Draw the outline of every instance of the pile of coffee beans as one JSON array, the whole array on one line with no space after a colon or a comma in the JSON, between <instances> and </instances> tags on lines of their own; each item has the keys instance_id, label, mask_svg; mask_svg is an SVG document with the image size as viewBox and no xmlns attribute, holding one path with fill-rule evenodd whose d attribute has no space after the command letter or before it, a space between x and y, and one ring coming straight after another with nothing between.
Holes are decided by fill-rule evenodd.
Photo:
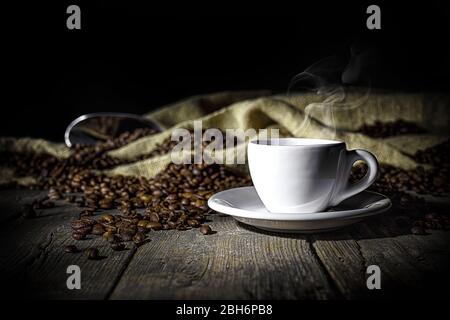
<instances>
[{"instance_id":1,"label":"pile of coffee beans","mask_svg":"<svg viewBox=\"0 0 450 320\"><path fill-rule=\"evenodd\" d=\"M416 220L411 230L412 234L422 235L427 234L427 229L435 229L433 230L446 229L446 230L450 229L450 219L448 215L435 213L433 212L429 212L421 219Z\"/></svg>"},{"instance_id":2,"label":"pile of coffee beans","mask_svg":"<svg viewBox=\"0 0 450 320\"><path fill-rule=\"evenodd\" d=\"M414 234L426 234L426 229L450 229L449 215L435 213L436 208L418 195L426 195L442 196L450 193L450 184L448 178L450 163L442 161L449 158L449 140L443 143L417 153L414 157L419 163L432 165L433 167L429 169L425 169L420 165L414 170L405 170L382 164L380 166L380 175L377 180L369 189L389 196L397 209L405 213L411 217L413 221L413 225L411 231ZM350 180L353 182L362 178L368 170L366 164L359 164L353 167ZM417 193L412 195L411 191Z\"/></svg>"},{"instance_id":3,"label":"pile of coffee beans","mask_svg":"<svg viewBox=\"0 0 450 320\"><path fill-rule=\"evenodd\" d=\"M74 152L72 156L68 158L68 165L74 164L77 165L81 165L88 169L98 169L98 170L110 168L124 163L124 161L108 156L107 151L121 147L140 138L156 133L155 129L145 128L135 129L133 132L125 132L119 135L117 138L103 142L98 143L92 146L74 145Z\"/></svg>"},{"instance_id":4,"label":"pile of coffee beans","mask_svg":"<svg viewBox=\"0 0 450 320\"><path fill-rule=\"evenodd\" d=\"M73 151L69 157L65 159L61 159L45 154L23 153L0 153L0 163L10 167L14 167L18 176L31 176L40 179L38 187L50 188L55 183L57 179L68 174L72 174L86 170L99 170L111 168L118 165L126 163L124 160L113 158L107 155L108 151L118 148L138 139L156 133L154 129L145 128L141 129L137 129L131 133L129 132L124 132L115 139L89 146L79 145L73 145ZM71 187L67 186L65 193L77 192L77 190L72 191Z\"/></svg>"},{"instance_id":5,"label":"pile of coffee beans","mask_svg":"<svg viewBox=\"0 0 450 320\"><path fill-rule=\"evenodd\" d=\"M450 140L448 140L434 147L419 151L415 154L414 158L418 163L431 165L438 168L442 168L447 169L450 165L450 157L449 153L450 147ZM448 170L447 172L447 178L448 176Z\"/></svg>"},{"instance_id":6,"label":"pile of coffee beans","mask_svg":"<svg viewBox=\"0 0 450 320\"><path fill-rule=\"evenodd\" d=\"M152 179L146 179L142 177L120 176L108 176L94 171L125 163L123 161L106 156L106 152L150 132L142 132L138 135L134 134L124 136L117 140L93 146L76 146L68 159L60 159L44 154L7 154L3 160L16 168L18 175L37 177L37 184L31 188L48 189L48 197L33 204L28 211L28 218L36 217L36 210L54 206L54 201L64 200L69 203L76 203L80 208L79 216L71 222L72 239L81 240L95 236L103 238L113 250L124 250L128 245L139 246L149 241L148 232L173 229L178 231L198 228L202 234L207 235L214 233L209 225L204 224L210 211L206 201L216 192L235 187L251 185L250 176L233 173L226 166L215 164L209 165L203 164L181 165L169 164L167 168ZM152 155L170 152L173 145L167 141L167 145L160 144ZM99 259L98 252L90 248L86 254L89 259ZM81 251L74 247L65 246L64 251L68 253L75 253ZM118 209L120 214L108 213L113 209Z\"/></svg>"},{"instance_id":7,"label":"pile of coffee beans","mask_svg":"<svg viewBox=\"0 0 450 320\"><path fill-rule=\"evenodd\" d=\"M420 166L413 170L404 170L387 165L382 164L380 167L380 174L373 186L379 192L388 194L389 193L401 191L413 191L419 194L430 194L436 196L441 196L447 193L450 193L450 185L448 179L448 167L425 169ZM354 167L352 172L353 180L357 180L364 176L368 168L363 163Z\"/></svg>"},{"instance_id":8,"label":"pile of coffee beans","mask_svg":"<svg viewBox=\"0 0 450 320\"><path fill-rule=\"evenodd\" d=\"M179 230L187 230L199 227L202 234L211 234L213 230L208 226L203 224L210 212L206 202L214 193L229 188L251 184L249 177L237 175L228 171L226 167L215 164L211 165L196 164L192 165L180 165L170 164L165 170L152 179L118 176L110 177L99 175L85 175L77 180L83 193L84 204L85 209L80 213L79 219L73 221L71 225L73 238L77 240L85 239L89 235L102 236L111 246L112 250L123 250L126 246L125 242L132 242L138 246L146 242L148 232L153 231L174 229ZM97 217L94 212L118 208L121 214L104 213Z\"/></svg>"},{"instance_id":9,"label":"pile of coffee beans","mask_svg":"<svg viewBox=\"0 0 450 320\"><path fill-rule=\"evenodd\" d=\"M415 134L426 133L427 131L414 123L402 120L398 120L391 122L382 122L377 120L372 124L366 124L361 127L358 131L368 136L375 138L384 138L392 136L400 135L405 134Z\"/></svg>"}]
</instances>

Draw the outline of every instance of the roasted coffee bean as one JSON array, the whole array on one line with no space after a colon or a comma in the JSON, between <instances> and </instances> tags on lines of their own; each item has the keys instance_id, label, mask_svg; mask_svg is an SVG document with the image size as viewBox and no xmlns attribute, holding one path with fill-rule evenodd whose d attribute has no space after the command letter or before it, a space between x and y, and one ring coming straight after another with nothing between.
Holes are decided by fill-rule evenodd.
<instances>
[{"instance_id":1,"label":"roasted coffee bean","mask_svg":"<svg viewBox=\"0 0 450 320\"><path fill-rule=\"evenodd\" d=\"M110 243L119 242L123 241L123 240L119 235L115 234L110 234L110 235L108 234L107 236L103 237L106 241Z\"/></svg>"},{"instance_id":2,"label":"roasted coffee bean","mask_svg":"<svg viewBox=\"0 0 450 320\"><path fill-rule=\"evenodd\" d=\"M95 223L95 221L89 220L82 219L78 220L74 220L71 225L74 233L83 234L85 235L90 233L92 230L92 228Z\"/></svg>"},{"instance_id":3,"label":"roasted coffee bean","mask_svg":"<svg viewBox=\"0 0 450 320\"><path fill-rule=\"evenodd\" d=\"M150 216L150 221L153 222L159 222L160 220L160 218L158 214L156 213L151 213Z\"/></svg>"},{"instance_id":4,"label":"roasted coffee bean","mask_svg":"<svg viewBox=\"0 0 450 320\"><path fill-rule=\"evenodd\" d=\"M157 197L161 197L162 196L162 192L159 190L154 190L152 194L153 194L153 196Z\"/></svg>"},{"instance_id":5,"label":"roasted coffee bean","mask_svg":"<svg viewBox=\"0 0 450 320\"><path fill-rule=\"evenodd\" d=\"M137 231L137 232L146 233L150 230L145 228L147 227L142 227L138 226Z\"/></svg>"},{"instance_id":6,"label":"roasted coffee bean","mask_svg":"<svg viewBox=\"0 0 450 320\"><path fill-rule=\"evenodd\" d=\"M412 228L411 229L411 233L415 235L425 235L426 233L425 229L422 227L416 226Z\"/></svg>"},{"instance_id":7,"label":"roasted coffee bean","mask_svg":"<svg viewBox=\"0 0 450 320\"><path fill-rule=\"evenodd\" d=\"M103 224L103 225L105 229L105 231L113 232L113 233L117 232L118 228L114 225L108 224Z\"/></svg>"},{"instance_id":8,"label":"roasted coffee bean","mask_svg":"<svg viewBox=\"0 0 450 320\"><path fill-rule=\"evenodd\" d=\"M145 228L149 222L149 220L140 220L139 222L138 220L137 226L139 227L143 227Z\"/></svg>"},{"instance_id":9,"label":"roasted coffee bean","mask_svg":"<svg viewBox=\"0 0 450 320\"><path fill-rule=\"evenodd\" d=\"M110 231L107 231L103 233L102 238L105 240L109 242L113 242L115 239L114 240L115 235L114 233Z\"/></svg>"},{"instance_id":10,"label":"roasted coffee bean","mask_svg":"<svg viewBox=\"0 0 450 320\"><path fill-rule=\"evenodd\" d=\"M79 229L87 227L91 227L97 223L95 221L88 218L81 218L83 219L73 220L71 224L72 229Z\"/></svg>"},{"instance_id":11,"label":"roasted coffee bean","mask_svg":"<svg viewBox=\"0 0 450 320\"><path fill-rule=\"evenodd\" d=\"M118 218L120 220L116 221L115 226L119 231L122 229L129 227L131 224L129 222L121 220L122 219Z\"/></svg>"},{"instance_id":12,"label":"roasted coffee bean","mask_svg":"<svg viewBox=\"0 0 450 320\"><path fill-rule=\"evenodd\" d=\"M131 202L127 201L122 201L120 205L120 210L123 212L128 212L133 209L133 206Z\"/></svg>"},{"instance_id":13,"label":"roasted coffee bean","mask_svg":"<svg viewBox=\"0 0 450 320\"><path fill-rule=\"evenodd\" d=\"M149 222L146 226L147 229L158 230L160 230L162 227L161 223L157 222Z\"/></svg>"},{"instance_id":14,"label":"roasted coffee bean","mask_svg":"<svg viewBox=\"0 0 450 320\"><path fill-rule=\"evenodd\" d=\"M135 244L138 245L142 244L145 241L146 237L144 233L139 232L132 238L134 239L132 239Z\"/></svg>"},{"instance_id":15,"label":"roasted coffee bean","mask_svg":"<svg viewBox=\"0 0 450 320\"><path fill-rule=\"evenodd\" d=\"M73 239L78 240L82 240L86 238L86 234L85 233L81 233L73 232L72 235Z\"/></svg>"},{"instance_id":16,"label":"roasted coffee bean","mask_svg":"<svg viewBox=\"0 0 450 320\"><path fill-rule=\"evenodd\" d=\"M135 225L136 225L136 227L139 222L141 217L137 216L136 213L129 213L129 214L123 217L122 218L123 221L129 223L127 224Z\"/></svg>"},{"instance_id":17,"label":"roasted coffee bean","mask_svg":"<svg viewBox=\"0 0 450 320\"><path fill-rule=\"evenodd\" d=\"M102 214L99 219L100 223L101 222L111 223L114 222L115 219L113 215L109 214Z\"/></svg>"},{"instance_id":18,"label":"roasted coffee bean","mask_svg":"<svg viewBox=\"0 0 450 320\"><path fill-rule=\"evenodd\" d=\"M133 233L126 231L124 231L120 233L121 240L124 241L131 241L134 235Z\"/></svg>"},{"instance_id":19,"label":"roasted coffee bean","mask_svg":"<svg viewBox=\"0 0 450 320\"><path fill-rule=\"evenodd\" d=\"M200 223L197 220L189 219L187 222L190 227L195 227L193 228L199 227Z\"/></svg>"},{"instance_id":20,"label":"roasted coffee bean","mask_svg":"<svg viewBox=\"0 0 450 320\"><path fill-rule=\"evenodd\" d=\"M202 234L207 235L212 233L212 230L209 225L204 225L206 224L202 225L201 225L199 230Z\"/></svg>"},{"instance_id":21,"label":"roasted coffee bean","mask_svg":"<svg viewBox=\"0 0 450 320\"><path fill-rule=\"evenodd\" d=\"M76 196L74 195L70 195L65 197L64 196L64 200L67 202L71 203L75 203L76 199Z\"/></svg>"},{"instance_id":22,"label":"roasted coffee bean","mask_svg":"<svg viewBox=\"0 0 450 320\"><path fill-rule=\"evenodd\" d=\"M178 196L175 194L170 194L166 197L165 201L172 202L172 201L176 201L178 200Z\"/></svg>"},{"instance_id":23,"label":"roasted coffee bean","mask_svg":"<svg viewBox=\"0 0 450 320\"><path fill-rule=\"evenodd\" d=\"M137 231L137 226L134 224L128 222L124 222L126 223L122 228L123 230L127 230L133 233L134 235ZM120 228L119 231L120 233Z\"/></svg>"},{"instance_id":24,"label":"roasted coffee bean","mask_svg":"<svg viewBox=\"0 0 450 320\"><path fill-rule=\"evenodd\" d=\"M73 229L74 234L75 233L84 234L86 235L91 233L92 231L92 226L86 226L86 227L75 229Z\"/></svg>"},{"instance_id":25,"label":"roasted coffee bean","mask_svg":"<svg viewBox=\"0 0 450 320\"><path fill-rule=\"evenodd\" d=\"M178 221L179 222L180 222L184 224L188 219L188 216L185 214L183 213L179 216Z\"/></svg>"},{"instance_id":26,"label":"roasted coffee bean","mask_svg":"<svg viewBox=\"0 0 450 320\"><path fill-rule=\"evenodd\" d=\"M48 193L48 198L51 200L57 200L61 198L61 196L60 192L53 188L50 188L49 192Z\"/></svg>"},{"instance_id":27,"label":"roasted coffee bean","mask_svg":"<svg viewBox=\"0 0 450 320\"><path fill-rule=\"evenodd\" d=\"M140 199L136 199L133 203L134 207L139 208L144 208L144 204Z\"/></svg>"},{"instance_id":28,"label":"roasted coffee bean","mask_svg":"<svg viewBox=\"0 0 450 320\"><path fill-rule=\"evenodd\" d=\"M126 228L121 228L119 234L123 241L131 241L136 233L137 229L128 227Z\"/></svg>"},{"instance_id":29,"label":"roasted coffee bean","mask_svg":"<svg viewBox=\"0 0 450 320\"><path fill-rule=\"evenodd\" d=\"M67 253L74 253L79 252L78 248L74 245L67 245L64 247L64 251Z\"/></svg>"},{"instance_id":30,"label":"roasted coffee bean","mask_svg":"<svg viewBox=\"0 0 450 320\"><path fill-rule=\"evenodd\" d=\"M198 215L198 214L192 217L192 219L199 221L200 221L204 220L204 216L202 215Z\"/></svg>"},{"instance_id":31,"label":"roasted coffee bean","mask_svg":"<svg viewBox=\"0 0 450 320\"><path fill-rule=\"evenodd\" d=\"M173 221L168 221L167 224L168 225L170 229L175 229L179 224L177 222Z\"/></svg>"},{"instance_id":32,"label":"roasted coffee bean","mask_svg":"<svg viewBox=\"0 0 450 320\"><path fill-rule=\"evenodd\" d=\"M150 203L152 200L153 199L151 195L147 194L142 194L140 197L141 202L145 204Z\"/></svg>"},{"instance_id":33,"label":"roasted coffee bean","mask_svg":"<svg viewBox=\"0 0 450 320\"><path fill-rule=\"evenodd\" d=\"M91 232L93 233L91 234L98 235L103 235L105 233L105 229L101 224L98 224L94 225Z\"/></svg>"},{"instance_id":34,"label":"roasted coffee bean","mask_svg":"<svg viewBox=\"0 0 450 320\"><path fill-rule=\"evenodd\" d=\"M92 260L96 260L100 258L99 254L99 250L96 248L88 248L85 252L88 259Z\"/></svg>"},{"instance_id":35,"label":"roasted coffee bean","mask_svg":"<svg viewBox=\"0 0 450 320\"><path fill-rule=\"evenodd\" d=\"M112 200L106 198L101 200L98 203L99 207L102 209L111 209L113 208L113 204Z\"/></svg>"},{"instance_id":36,"label":"roasted coffee bean","mask_svg":"<svg viewBox=\"0 0 450 320\"><path fill-rule=\"evenodd\" d=\"M120 251L125 249L126 246L124 242L120 241L118 242L114 242L110 244L111 248L116 251Z\"/></svg>"}]
</instances>

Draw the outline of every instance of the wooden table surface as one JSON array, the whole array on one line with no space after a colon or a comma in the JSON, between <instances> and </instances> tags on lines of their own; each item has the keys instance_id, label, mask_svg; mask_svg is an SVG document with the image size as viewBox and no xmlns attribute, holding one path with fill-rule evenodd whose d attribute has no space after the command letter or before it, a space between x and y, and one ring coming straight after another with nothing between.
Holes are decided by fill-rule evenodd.
<instances>
[{"instance_id":1,"label":"wooden table surface","mask_svg":"<svg viewBox=\"0 0 450 320\"><path fill-rule=\"evenodd\" d=\"M46 195L45 191L17 190L0 190L0 274L3 293L13 298L100 299L343 299L366 298L438 297L450 282L450 231L434 231L424 236L411 235L407 216L403 216L391 210L379 216L335 232L311 235L279 234L263 232L239 223L230 217L217 214L211 215L208 222L217 233L205 237L196 229L185 231L157 231L149 233L150 242L140 247L122 251L112 251L102 239L97 237L79 241L73 240L70 235L70 221L76 218L81 209L58 200L52 209L38 210L37 218L27 219L22 217L24 206ZM83 253L69 254L63 252L64 245L75 244L81 249L96 246L105 259L89 261ZM381 290L368 290L366 284L366 270L368 265L378 265L381 270ZM78 265L81 269L81 290L68 290L66 284L68 265Z\"/></svg>"}]
</instances>

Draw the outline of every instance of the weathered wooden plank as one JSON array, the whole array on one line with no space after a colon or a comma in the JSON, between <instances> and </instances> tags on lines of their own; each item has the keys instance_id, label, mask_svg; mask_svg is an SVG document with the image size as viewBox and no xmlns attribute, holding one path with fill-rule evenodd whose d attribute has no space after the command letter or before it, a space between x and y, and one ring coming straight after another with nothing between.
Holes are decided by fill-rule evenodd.
<instances>
[{"instance_id":1,"label":"weathered wooden plank","mask_svg":"<svg viewBox=\"0 0 450 320\"><path fill-rule=\"evenodd\" d=\"M23 212L25 205L31 203L35 200L41 199L48 193L40 190L25 190L7 189L5 190L0 190L0 225L9 221L19 218Z\"/></svg>"},{"instance_id":2,"label":"weathered wooden plank","mask_svg":"<svg viewBox=\"0 0 450 320\"><path fill-rule=\"evenodd\" d=\"M448 296L448 289L450 286L450 276L449 272L450 260L450 231L435 230L424 236L400 236L395 239L413 260L415 265L420 269L421 281L420 291L416 296L423 296L427 298L442 298Z\"/></svg>"},{"instance_id":3,"label":"weathered wooden plank","mask_svg":"<svg viewBox=\"0 0 450 320\"><path fill-rule=\"evenodd\" d=\"M62 254L64 245L76 242L70 238L69 221L75 218L80 209L61 202L54 208L40 211L38 217L33 219L22 219L20 212L23 205L41 197L45 192L16 190L0 192L0 200L2 211L14 212L0 224L0 279L3 288L12 296L20 297L101 299L105 298L146 299L180 298L185 299L300 299L406 297L439 297L441 290L450 284L450 276L446 273L450 262L450 232L436 231L426 236L410 236L408 217L391 212L340 231L311 236L272 234L239 224L229 217L213 215L211 225L218 233L205 237L197 229L183 232L163 231L150 233L151 242L136 250L114 252L98 238L75 243L82 249L95 245L108 259L93 261L87 260L83 254ZM382 291L369 291L366 287L366 267L371 264L379 265L382 272ZM66 287L66 267L71 264L79 265L82 271L82 289L70 291Z\"/></svg>"},{"instance_id":4,"label":"weathered wooden plank","mask_svg":"<svg viewBox=\"0 0 450 320\"><path fill-rule=\"evenodd\" d=\"M115 252L108 248L102 240L93 238L80 241L73 240L70 235L70 221L76 218L81 209L60 201L55 208L38 211L38 217L31 219L19 218L2 225L0 231L0 281L11 297L46 298L64 298L103 299L107 297L132 256L135 250ZM83 253L67 254L62 251L66 244L76 244L81 250L91 246L98 247L102 255L108 256L108 259L96 261L88 260ZM75 264L81 268L82 277L81 290L68 290L66 284L67 275L66 271L68 266ZM25 199L30 198L28 190L16 190L17 197Z\"/></svg>"},{"instance_id":5,"label":"weathered wooden plank","mask_svg":"<svg viewBox=\"0 0 450 320\"><path fill-rule=\"evenodd\" d=\"M343 297L347 299L354 299L367 297L368 291L365 285L365 276L366 264L363 256L361 255L358 243L345 233L335 233L327 235L315 236L313 246L317 254L332 280L336 285Z\"/></svg>"},{"instance_id":6,"label":"weathered wooden plank","mask_svg":"<svg viewBox=\"0 0 450 320\"><path fill-rule=\"evenodd\" d=\"M366 298L382 298L409 296L413 297L430 296L430 289L442 287L438 281L450 283L450 275L445 272L449 265L449 246L450 234L444 231L436 232L429 236L419 237L410 234L410 221L406 223L407 217L391 211L385 214L358 224L343 230L327 234L315 235L313 245L325 268L344 297L349 299ZM382 290L368 290L366 284L367 277L366 270L369 265L379 265L382 275ZM438 277L432 275L439 273Z\"/></svg>"},{"instance_id":7,"label":"weathered wooden plank","mask_svg":"<svg viewBox=\"0 0 450 320\"><path fill-rule=\"evenodd\" d=\"M55 208L47 209L42 211L38 210L38 217L31 219L25 219L21 217L3 224L0 229L0 242L2 245L2 249L0 252L0 276L5 276L7 279L9 275L21 269L21 267L28 265L42 252L41 247L45 247L49 240L49 236L53 230L67 223L74 214L74 209L67 206L56 206ZM22 194L26 197L27 190L21 190L17 193Z\"/></svg>"},{"instance_id":8,"label":"weathered wooden plank","mask_svg":"<svg viewBox=\"0 0 450 320\"><path fill-rule=\"evenodd\" d=\"M319 262L311 248L308 240L303 236L271 234L244 227L236 222L232 218L213 215L211 225L218 233L204 237L198 230L180 232L156 232L151 235L151 243L139 249L130 263L110 298L117 299L127 298L136 299L299 299L303 298L314 299L336 298L336 296Z\"/></svg>"},{"instance_id":9,"label":"weathered wooden plank","mask_svg":"<svg viewBox=\"0 0 450 320\"><path fill-rule=\"evenodd\" d=\"M106 242L99 238L88 239L81 241L76 241L76 244L81 251L91 247L99 248L101 260L89 260L83 252L72 254L63 253L64 246L75 243L64 228L54 231L51 240L42 253L27 269L27 288L32 294L32 298L57 299L103 299L107 298L110 292L114 287L120 276L135 252L134 246L129 245L127 250L119 251L113 251ZM66 272L69 265L76 265L80 267L81 273L81 290L68 290L66 283L67 277L69 276Z\"/></svg>"},{"instance_id":10,"label":"weathered wooden plank","mask_svg":"<svg viewBox=\"0 0 450 320\"><path fill-rule=\"evenodd\" d=\"M380 216L371 218L365 221L340 230L328 233L317 234L312 237L313 241L313 246L327 271L339 290L343 297L347 299L363 299L374 297L376 292L368 290L366 284L367 275L366 272L368 265L366 259L361 252L361 248L357 239L376 238L380 236L373 233L373 231L367 232L368 228L367 225L377 225L382 223L392 214L392 210ZM392 236L397 232L391 228Z\"/></svg>"}]
</instances>

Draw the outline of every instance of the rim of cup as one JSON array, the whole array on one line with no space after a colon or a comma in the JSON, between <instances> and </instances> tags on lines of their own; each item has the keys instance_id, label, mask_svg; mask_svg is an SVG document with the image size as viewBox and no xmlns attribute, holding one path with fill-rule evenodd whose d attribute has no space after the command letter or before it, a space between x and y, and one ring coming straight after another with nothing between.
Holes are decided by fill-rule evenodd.
<instances>
[{"instance_id":1,"label":"rim of cup","mask_svg":"<svg viewBox=\"0 0 450 320\"><path fill-rule=\"evenodd\" d=\"M250 144L257 146L266 147L282 147L280 148L288 147L286 148L293 147L318 147L335 146L344 144L344 142L342 141L328 139L308 138L294 138L289 138L262 139L261 140L257 139L250 141ZM270 143L274 140L274 144Z\"/></svg>"}]
</instances>

